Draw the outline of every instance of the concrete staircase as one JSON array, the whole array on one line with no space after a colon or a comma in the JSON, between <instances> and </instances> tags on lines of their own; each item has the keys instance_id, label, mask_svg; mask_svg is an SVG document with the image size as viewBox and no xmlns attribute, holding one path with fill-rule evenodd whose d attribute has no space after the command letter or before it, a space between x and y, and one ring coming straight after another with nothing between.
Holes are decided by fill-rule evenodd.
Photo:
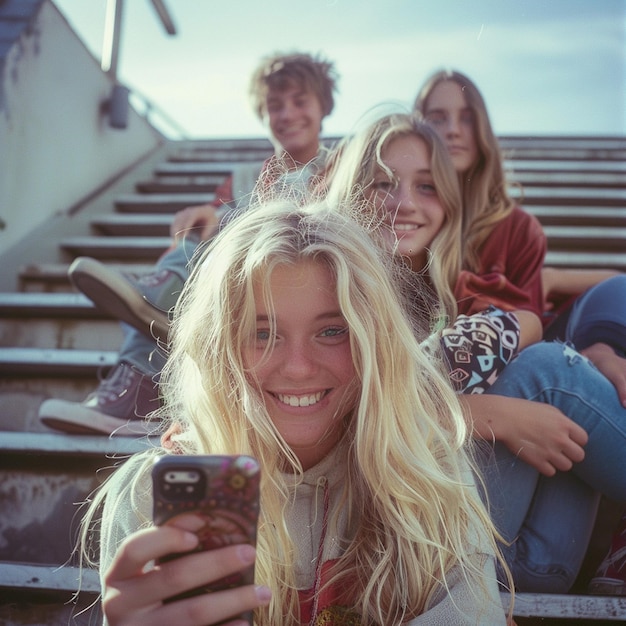
<instances>
[{"instance_id":1,"label":"concrete staircase","mask_svg":"<svg viewBox=\"0 0 626 626\"><path fill-rule=\"evenodd\" d=\"M94 572L85 572L77 600L72 600L79 587L78 563L72 555L80 504L123 457L152 443L146 440L62 435L39 425L37 413L41 401L54 397L80 401L96 386L98 378L115 362L122 336L117 322L96 311L89 300L73 290L67 279L67 267L78 254L94 257L120 268L138 271L149 268L169 244L168 230L172 215L178 209L213 199L216 186L241 162L262 160L272 152L268 140L172 141L114 184L94 195L88 203L31 234L9 258L0 257L4 271L14 277L0 297L0 624L86 624L99 622L97 608L80 613L97 599L98 582ZM541 220L549 237L548 265L626 270L626 138L501 138L512 177L523 184L523 206ZM517 600L521 625L525 616L541 617L626 619L626 599L583 598L574 602L572 596L528 597Z\"/></svg>"}]
</instances>

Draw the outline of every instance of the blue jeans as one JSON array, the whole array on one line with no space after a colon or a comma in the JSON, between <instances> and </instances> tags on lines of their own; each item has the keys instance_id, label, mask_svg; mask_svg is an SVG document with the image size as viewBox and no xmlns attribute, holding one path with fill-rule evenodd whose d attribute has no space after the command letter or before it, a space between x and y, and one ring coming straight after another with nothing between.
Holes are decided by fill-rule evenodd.
<instances>
[{"instance_id":1,"label":"blue jeans","mask_svg":"<svg viewBox=\"0 0 626 626\"><path fill-rule=\"evenodd\" d=\"M494 522L505 540L512 543L503 547L503 552L519 591L562 593L570 589L580 569L594 524L600 492L617 501L626 501L626 410L620 403L613 385L585 358L564 344L543 342L528 347L506 367L488 393L547 403L557 408L587 431L589 440L585 448L585 459L575 465L570 472L560 472L552 478L545 477L519 459L502 444L486 447L479 456Z\"/></svg>"},{"instance_id":2,"label":"blue jeans","mask_svg":"<svg viewBox=\"0 0 626 626\"><path fill-rule=\"evenodd\" d=\"M163 346L158 346L153 338L147 336L127 324L121 323L124 339L119 352L118 361L123 361L130 364L143 373L152 376L159 374L166 360L166 354ZM190 273L190 263L196 250L200 247L198 241L191 238L185 238L174 248L165 253L156 263L155 271L167 270L179 276L184 285ZM166 293L168 306L172 296ZM157 307L160 303L158 299L154 303Z\"/></svg>"},{"instance_id":3,"label":"blue jeans","mask_svg":"<svg viewBox=\"0 0 626 626\"><path fill-rule=\"evenodd\" d=\"M566 339L581 350L595 343L601 342L611 345L619 356L626 357L626 275L618 275L602 282L583 293L573 304L566 330Z\"/></svg>"}]
</instances>

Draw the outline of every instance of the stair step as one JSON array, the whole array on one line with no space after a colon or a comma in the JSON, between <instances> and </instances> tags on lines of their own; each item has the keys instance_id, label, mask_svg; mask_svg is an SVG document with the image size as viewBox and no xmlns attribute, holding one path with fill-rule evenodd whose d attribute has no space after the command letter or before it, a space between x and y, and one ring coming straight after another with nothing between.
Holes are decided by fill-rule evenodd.
<instances>
[{"instance_id":1,"label":"stair step","mask_svg":"<svg viewBox=\"0 0 626 626\"><path fill-rule=\"evenodd\" d=\"M169 236L170 225L172 224L173 216L169 214L132 214L109 214L101 216L92 220L91 225L104 235L111 236L152 236L165 237Z\"/></svg>"},{"instance_id":2,"label":"stair step","mask_svg":"<svg viewBox=\"0 0 626 626\"><path fill-rule=\"evenodd\" d=\"M507 175L513 175L517 172L555 172L570 173L574 172L591 173L595 173L618 174L626 172L626 162L620 161L604 161L600 160L582 161L547 161L531 159L508 159L504 161L504 167Z\"/></svg>"},{"instance_id":3,"label":"stair step","mask_svg":"<svg viewBox=\"0 0 626 626\"><path fill-rule=\"evenodd\" d=\"M237 163L247 163L257 161L263 161L274 153L271 147L268 148L264 147L252 151L239 149L233 150L195 149L191 151L181 151L170 157L169 162L193 162L200 161L224 167L224 163L232 162Z\"/></svg>"},{"instance_id":4,"label":"stair step","mask_svg":"<svg viewBox=\"0 0 626 626\"><path fill-rule=\"evenodd\" d=\"M99 372L116 364L118 356L118 351L101 351L78 349L53 349L4 347L0 352L0 372L4 377L29 376L41 376L60 377L64 376L85 377L96 377Z\"/></svg>"},{"instance_id":5,"label":"stair step","mask_svg":"<svg viewBox=\"0 0 626 626\"><path fill-rule=\"evenodd\" d=\"M0 562L0 589L15 589L44 592L75 592L80 587L81 593L96 595L100 593L100 585L98 572L90 569L68 566L50 566L22 563Z\"/></svg>"},{"instance_id":6,"label":"stair step","mask_svg":"<svg viewBox=\"0 0 626 626\"><path fill-rule=\"evenodd\" d=\"M626 255L617 253L580 252L564 251L549 251L546 253L545 265L549 267L579 268L582 269L614 269L622 272L626 272Z\"/></svg>"},{"instance_id":7,"label":"stair step","mask_svg":"<svg viewBox=\"0 0 626 626\"><path fill-rule=\"evenodd\" d=\"M498 140L501 146L506 147L533 147L538 149L543 148L587 148L598 150L621 149L626 149L626 137L611 135L604 136L570 135L566 136L560 135L525 135L507 135L499 136Z\"/></svg>"},{"instance_id":8,"label":"stair step","mask_svg":"<svg viewBox=\"0 0 626 626\"><path fill-rule=\"evenodd\" d=\"M155 259L167 249L171 243L171 239L167 237L76 237L60 241L60 245L75 256L89 256L101 259L108 259L121 257L139 259ZM581 231L581 227L553 226L545 226L546 233L555 244L560 246L569 241L570 247L581 247L589 248L601 244L603 250L624 250L624 228L617 228L587 227Z\"/></svg>"},{"instance_id":9,"label":"stair step","mask_svg":"<svg viewBox=\"0 0 626 626\"><path fill-rule=\"evenodd\" d=\"M107 477L115 467L122 463L131 455L155 445L155 437L117 438L41 433L3 433L0 460L0 494L3 504L3 515L0 521L0 587L12 586L15 591L42 592L77 591L79 580L72 569L64 570L60 565L71 564L80 519L90 495ZM93 572L84 582L92 593L98 590ZM13 568L3 568L4 563L14 564Z\"/></svg>"},{"instance_id":10,"label":"stair step","mask_svg":"<svg viewBox=\"0 0 626 626\"><path fill-rule=\"evenodd\" d=\"M65 286L70 289L68 274L69 264L65 263L38 263L23 266L20 271L19 277L22 282L29 285L39 282L43 284ZM153 269L152 263L109 263L110 267L123 271L137 274L146 273Z\"/></svg>"},{"instance_id":11,"label":"stair step","mask_svg":"<svg viewBox=\"0 0 626 626\"><path fill-rule=\"evenodd\" d=\"M626 188L626 172L611 173L599 172L587 172L577 171L573 172L553 171L524 171L516 170L508 176L513 182L521 183L525 189L533 186L576 187L591 187Z\"/></svg>"},{"instance_id":12,"label":"stair step","mask_svg":"<svg viewBox=\"0 0 626 626\"><path fill-rule=\"evenodd\" d=\"M182 152L189 152L213 150L241 150L252 151L260 149L264 149L271 150L271 144L269 140L266 136L259 136L257 137L233 138L233 137L202 139L197 139L187 142L182 142L179 148L174 154L178 154Z\"/></svg>"},{"instance_id":13,"label":"stair step","mask_svg":"<svg viewBox=\"0 0 626 626\"><path fill-rule=\"evenodd\" d=\"M188 207L213 202L215 199L215 193L174 193L170 194L127 194L118 196L115 200L115 207L118 212L125 213L162 213L173 214L182 209Z\"/></svg>"},{"instance_id":14,"label":"stair step","mask_svg":"<svg viewBox=\"0 0 626 626\"><path fill-rule=\"evenodd\" d=\"M567 206L561 205L555 206L531 205L524 207L528 212L538 218L542 225L577 226L615 226L622 227L626 226L626 208L622 207L578 206L573 205Z\"/></svg>"},{"instance_id":15,"label":"stair step","mask_svg":"<svg viewBox=\"0 0 626 626\"><path fill-rule=\"evenodd\" d=\"M504 156L506 160L516 160L520 159L529 160L560 161L590 161L594 160L611 161L626 161L626 148L622 145L621 147L613 148L600 149L592 148L572 148L567 146L550 148L524 147L520 146L516 147L503 147Z\"/></svg>"},{"instance_id":16,"label":"stair step","mask_svg":"<svg viewBox=\"0 0 626 626\"><path fill-rule=\"evenodd\" d=\"M198 176L190 175L163 175L151 180L137 182L135 186L138 191L142 193L203 193L214 192L219 185L225 180L226 174L218 174L211 175L202 175Z\"/></svg>"},{"instance_id":17,"label":"stair step","mask_svg":"<svg viewBox=\"0 0 626 626\"><path fill-rule=\"evenodd\" d=\"M96 571L67 566L39 566L30 564L10 563L0 563L0 623L7 626L27 625L32 626L92 626L103 622L98 596L99 592L99 579ZM79 581L81 586L77 595Z\"/></svg>"},{"instance_id":18,"label":"stair step","mask_svg":"<svg viewBox=\"0 0 626 626\"><path fill-rule=\"evenodd\" d=\"M3 464L13 454L23 460L27 455L42 456L70 456L75 459L83 457L87 458L94 457L110 460L112 456L125 456L145 450L148 445L154 445L158 443L158 438L150 437L142 439L134 439L130 437L107 437L57 433L39 433L9 432L3 431L0 437L0 450Z\"/></svg>"},{"instance_id":19,"label":"stair step","mask_svg":"<svg viewBox=\"0 0 626 626\"><path fill-rule=\"evenodd\" d=\"M17 317L26 318L59 317L104 318L103 313L96 309L91 300L81 293L46 293L18 292L16 293L0 293L0 317Z\"/></svg>"},{"instance_id":20,"label":"stair step","mask_svg":"<svg viewBox=\"0 0 626 626\"><path fill-rule=\"evenodd\" d=\"M214 177L219 177L223 180L226 176L230 176L239 164L235 161L224 163L212 163L198 159L193 161L187 160L171 160L157 165L154 169L154 173L158 178L165 177L175 180L175 179L184 180L191 177L202 177L207 176Z\"/></svg>"},{"instance_id":21,"label":"stair step","mask_svg":"<svg viewBox=\"0 0 626 626\"><path fill-rule=\"evenodd\" d=\"M81 256L86 256L104 260L115 259L151 260L155 262L171 245L172 241L170 237L107 237L86 236L63 239L59 242L59 246L76 257Z\"/></svg>"},{"instance_id":22,"label":"stair step","mask_svg":"<svg viewBox=\"0 0 626 626\"><path fill-rule=\"evenodd\" d=\"M510 189L513 198L521 198L522 205L540 204L545 205L591 205L625 207L626 203L626 189L581 188L561 187L524 187L522 192L515 188Z\"/></svg>"},{"instance_id":23,"label":"stair step","mask_svg":"<svg viewBox=\"0 0 626 626\"><path fill-rule=\"evenodd\" d=\"M582 226L545 226L544 231L548 239L548 249L555 251L561 249L566 249L578 252L595 251L606 253L615 252L622 253L626 259L626 228L612 227Z\"/></svg>"},{"instance_id":24,"label":"stair step","mask_svg":"<svg viewBox=\"0 0 626 626\"><path fill-rule=\"evenodd\" d=\"M626 597L614 596L602 596L563 594L515 593L514 617L555 618L565 618L590 621L603 620L620 621L626 619ZM510 603L510 594L502 592L500 595L505 609Z\"/></svg>"}]
</instances>

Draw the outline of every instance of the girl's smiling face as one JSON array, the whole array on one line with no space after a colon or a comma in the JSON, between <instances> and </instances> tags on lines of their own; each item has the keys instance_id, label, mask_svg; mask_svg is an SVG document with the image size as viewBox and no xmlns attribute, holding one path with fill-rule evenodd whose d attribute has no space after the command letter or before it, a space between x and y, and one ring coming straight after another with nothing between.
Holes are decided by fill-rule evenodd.
<instances>
[{"instance_id":1,"label":"girl's smiling face","mask_svg":"<svg viewBox=\"0 0 626 626\"><path fill-rule=\"evenodd\" d=\"M293 265L280 265L273 270L269 280L269 289L274 308L272 312L267 311L260 281L255 284L256 334L244 353L244 360L259 388L272 421L305 469L313 466L328 454L342 436L344 428L344 416L354 407L355 399L356 379L351 350L349 329L339 306L335 281L329 269L321 262L306 260Z\"/></svg>"},{"instance_id":2,"label":"girl's smiling face","mask_svg":"<svg viewBox=\"0 0 626 626\"><path fill-rule=\"evenodd\" d=\"M442 227L445 220L445 211L438 197L431 170L429 150L424 141L413 135L405 135L391 140L381 153L383 165L388 169L379 168L375 174L372 189L372 199L395 235L394 245L398 254L409 258L412 268L417 271L423 269L427 261L427 250Z\"/></svg>"}]
</instances>

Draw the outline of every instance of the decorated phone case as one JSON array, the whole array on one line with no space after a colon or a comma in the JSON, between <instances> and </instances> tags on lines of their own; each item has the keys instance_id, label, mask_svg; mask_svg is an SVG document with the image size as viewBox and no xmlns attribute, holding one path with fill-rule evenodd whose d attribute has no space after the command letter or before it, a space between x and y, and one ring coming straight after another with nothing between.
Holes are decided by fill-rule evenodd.
<instances>
[{"instance_id":1,"label":"decorated phone case","mask_svg":"<svg viewBox=\"0 0 626 626\"><path fill-rule=\"evenodd\" d=\"M255 546L259 508L259 493L260 467L256 460L248 456L224 456L172 455L160 458L155 462L152 473L154 509L152 518L157 526L169 523L183 513L193 513L205 520L205 525L196 532L200 541L195 551L211 550L233 544L248 543ZM254 566L208 585L168 599L172 601L191 596L253 583L254 579ZM182 554L173 554L160 560L164 562L183 556Z\"/></svg>"}]
</instances>

